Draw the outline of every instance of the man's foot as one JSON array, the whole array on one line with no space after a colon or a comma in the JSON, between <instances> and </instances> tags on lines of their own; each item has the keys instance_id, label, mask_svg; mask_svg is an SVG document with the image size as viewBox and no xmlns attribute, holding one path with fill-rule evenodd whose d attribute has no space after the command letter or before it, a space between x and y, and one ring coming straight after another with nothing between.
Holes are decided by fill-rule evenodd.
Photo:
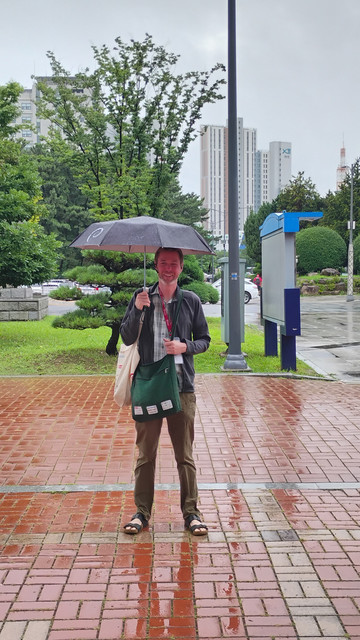
<instances>
[{"instance_id":1,"label":"man's foot","mask_svg":"<svg viewBox=\"0 0 360 640\"><path fill-rule=\"evenodd\" d=\"M148 522L142 514L138 512L132 516L131 521L124 526L124 532L131 535L135 535L141 532L144 528L148 526Z\"/></svg>"},{"instance_id":2,"label":"man's foot","mask_svg":"<svg viewBox=\"0 0 360 640\"><path fill-rule=\"evenodd\" d=\"M200 536L208 534L208 526L201 522L197 515L191 514L185 518L185 527L195 536Z\"/></svg>"}]
</instances>

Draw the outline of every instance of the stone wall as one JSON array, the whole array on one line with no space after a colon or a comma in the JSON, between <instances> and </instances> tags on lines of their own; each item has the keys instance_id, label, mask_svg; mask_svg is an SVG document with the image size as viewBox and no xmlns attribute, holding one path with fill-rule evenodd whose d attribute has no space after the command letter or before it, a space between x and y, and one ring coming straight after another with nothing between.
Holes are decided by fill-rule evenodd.
<instances>
[{"instance_id":1,"label":"stone wall","mask_svg":"<svg viewBox=\"0 0 360 640\"><path fill-rule=\"evenodd\" d=\"M48 314L48 296L38 295L34 295L31 287L25 287L21 288L0 288L0 321L17 321L40 320Z\"/></svg>"}]
</instances>

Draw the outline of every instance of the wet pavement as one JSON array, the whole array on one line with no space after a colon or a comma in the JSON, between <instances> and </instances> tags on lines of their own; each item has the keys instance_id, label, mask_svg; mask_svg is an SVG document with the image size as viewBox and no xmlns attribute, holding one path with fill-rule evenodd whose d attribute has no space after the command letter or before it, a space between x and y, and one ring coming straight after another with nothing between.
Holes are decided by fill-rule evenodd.
<instances>
[{"instance_id":1,"label":"wet pavement","mask_svg":"<svg viewBox=\"0 0 360 640\"><path fill-rule=\"evenodd\" d=\"M128 409L120 410L113 401L113 379L108 376L0 378L0 640L106 640L135 639L259 640L360 638L360 386L339 381L252 377L241 374L198 375L195 455L200 493L200 508L209 527L208 537L194 538L184 529L179 507L178 479L169 437L164 426L158 457L154 511L149 528L134 538L123 533L122 528L134 511L132 495L135 452L133 423Z\"/></svg>"},{"instance_id":2,"label":"wet pavement","mask_svg":"<svg viewBox=\"0 0 360 640\"><path fill-rule=\"evenodd\" d=\"M317 372L324 376L348 382L360 382L360 295L355 295L353 301L347 303L346 296L331 296L301 297L300 303L301 319L301 336L296 337L296 344L297 356L307 363ZM245 324L261 327L260 306L260 300L253 300L245 306ZM221 316L220 304L217 305L205 305L204 309L207 316Z\"/></svg>"},{"instance_id":3,"label":"wet pavement","mask_svg":"<svg viewBox=\"0 0 360 640\"><path fill-rule=\"evenodd\" d=\"M346 296L319 296L315 298L301 298L301 335L297 340L297 354L319 372L347 382L360 381L360 296L356 295L351 303L346 301Z\"/></svg>"}]
</instances>

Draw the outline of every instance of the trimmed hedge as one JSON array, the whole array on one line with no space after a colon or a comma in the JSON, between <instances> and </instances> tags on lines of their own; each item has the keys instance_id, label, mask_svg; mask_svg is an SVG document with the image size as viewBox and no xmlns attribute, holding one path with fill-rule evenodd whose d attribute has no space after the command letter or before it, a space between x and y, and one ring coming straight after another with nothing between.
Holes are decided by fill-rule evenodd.
<instances>
[{"instance_id":1,"label":"trimmed hedge","mask_svg":"<svg viewBox=\"0 0 360 640\"><path fill-rule=\"evenodd\" d=\"M207 283L195 281L190 284L181 286L182 288L187 290L192 291L197 294L203 304L208 302L214 304L218 302L219 298L219 294L217 290L211 285Z\"/></svg>"},{"instance_id":2,"label":"trimmed hedge","mask_svg":"<svg viewBox=\"0 0 360 640\"><path fill-rule=\"evenodd\" d=\"M300 275L304 275L310 272L318 272L325 268L332 268L341 270L346 265L347 251L345 242L341 236L335 231L326 227L317 226L305 228L296 234L296 251L298 258L297 270Z\"/></svg>"},{"instance_id":3,"label":"trimmed hedge","mask_svg":"<svg viewBox=\"0 0 360 640\"><path fill-rule=\"evenodd\" d=\"M64 286L60 286L49 293L49 297L54 299L63 300L78 300L82 298L84 294L82 292L79 288L75 287Z\"/></svg>"}]
</instances>

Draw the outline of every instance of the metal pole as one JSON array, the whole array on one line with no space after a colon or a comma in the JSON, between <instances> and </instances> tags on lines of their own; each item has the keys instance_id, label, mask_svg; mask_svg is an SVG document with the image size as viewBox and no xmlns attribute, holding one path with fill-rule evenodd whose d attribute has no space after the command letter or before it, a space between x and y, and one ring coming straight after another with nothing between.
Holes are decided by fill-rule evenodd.
<instances>
[{"instance_id":1,"label":"metal pole","mask_svg":"<svg viewBox=\"0 0 360 640\"><path fill-rule=\"evenodd\" d=\"M350 184L350 213L349 234L348 257L348 268L347 291L347 302L354 301L353 290L353 187L354 167L354 163L351 166L351 171L350 175L351 179Z\"/></svg>"},{"instance_id":2,"label":"metal pole","mask_svg":"<svg viewBox=\"0 0 360 640\"><path fill-rule=\"evenodd\" d=\"M236 68L236 0L228 0L228 187L229 191L228 196L229 209L228 216L229 252L229 302L229 344L228 353L223 369L240 370L247 370L248 366L241 351L241 342L240 305L241 303L244 317L244 300L240 300L239 261L239 224L238 201L238 176L237 143L238 138L237 129L237 97Z\"/></svg>"}]
</instances>

